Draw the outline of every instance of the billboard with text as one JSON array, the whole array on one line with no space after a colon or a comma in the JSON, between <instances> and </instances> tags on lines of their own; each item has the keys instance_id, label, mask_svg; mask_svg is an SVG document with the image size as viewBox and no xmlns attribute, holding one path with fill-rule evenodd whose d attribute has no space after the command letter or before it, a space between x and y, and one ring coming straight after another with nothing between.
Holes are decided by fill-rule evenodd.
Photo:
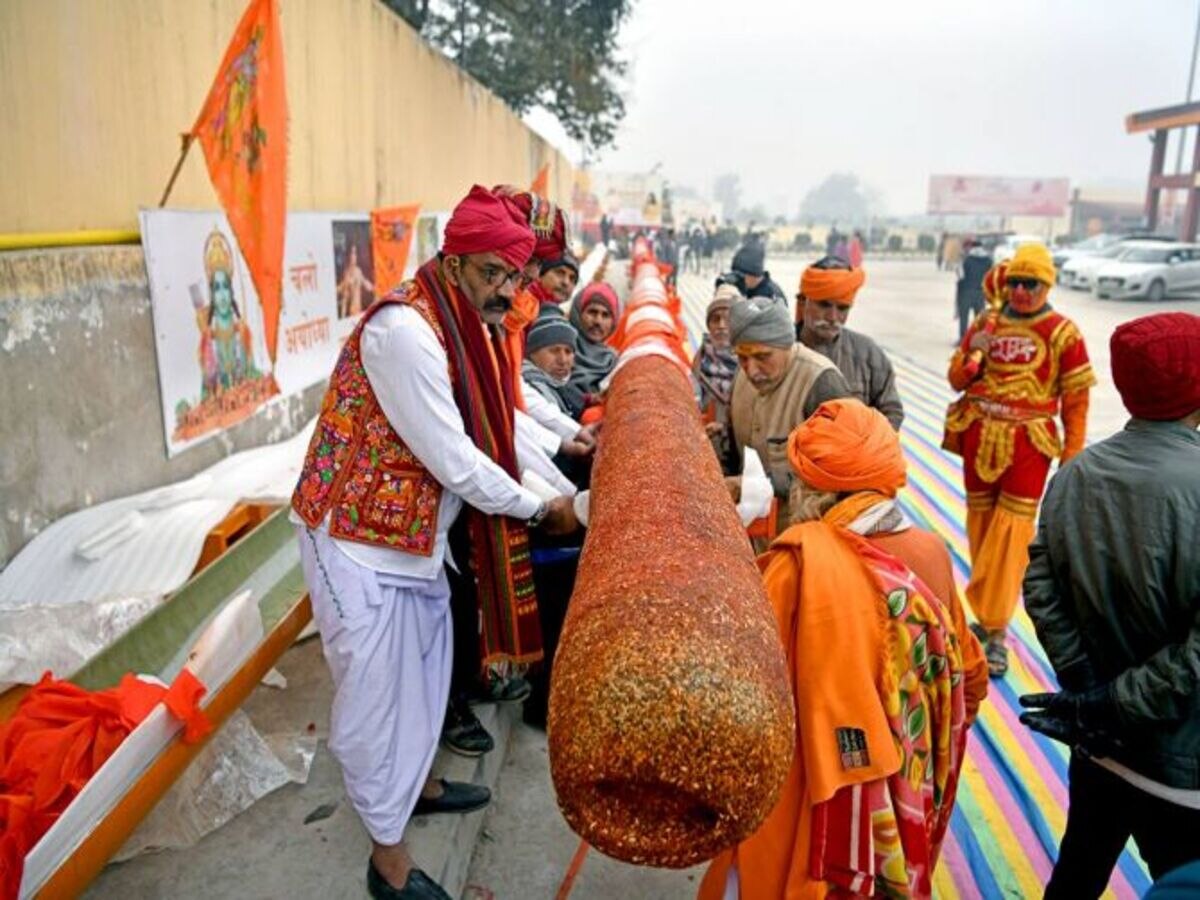
<instances>
[{"instance_id":1,"label":"billboard with text","mask_svg":"<svg viewBox=\"0 0 1200 900\"><path fill-rule=\"evenodd\" d=\"M1057 217L1066 214L1069 199L1069 183L1067 178L1020 178L953 175L934 175L930 177L928 212L932 214L960 214Z\"/></svg>"}]
</instances>

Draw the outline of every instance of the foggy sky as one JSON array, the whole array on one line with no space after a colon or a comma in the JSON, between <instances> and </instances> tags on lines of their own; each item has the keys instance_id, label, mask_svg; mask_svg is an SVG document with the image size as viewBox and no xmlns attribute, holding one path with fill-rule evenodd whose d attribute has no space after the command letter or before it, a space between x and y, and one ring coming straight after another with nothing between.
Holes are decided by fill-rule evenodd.
<instances>
[{"instance_id":1,"label":"foggy sky","mask_svg":"<svg viewBox=\"0 0 1200 900\"><path fill-rule=\"evenodd\" d=\"M1183 102L1196 20L1197 0L846 0L818 3L802 0L634 0L634 14L622 29L621 42L631 64L626 85L628 112L613 149L601 155L598 168L644 172L660 161L669 180L710 192L714 176L732 170L742 176L743 203L794 214L805 192L833 171L851 171L882 192L887 213L923 212L930 173L1069 177L1073 186L1115 181L1136 191L1144 181L1151 149L1146 135L1125 135L1123 120L1129 112ZM560 144L542 117L532 121Z\"/></svg>"}]
</instances>

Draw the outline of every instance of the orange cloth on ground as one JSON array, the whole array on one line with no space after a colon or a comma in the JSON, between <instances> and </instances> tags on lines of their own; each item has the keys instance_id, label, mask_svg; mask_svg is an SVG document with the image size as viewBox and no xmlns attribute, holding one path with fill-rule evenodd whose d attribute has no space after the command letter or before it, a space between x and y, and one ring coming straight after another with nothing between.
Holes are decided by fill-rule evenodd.
<instances>
[{"instance_id":1,"label":"orange cloth on ground","mask_svg":"<svg viewBox=\"0 0 1200 900\"><path fill-rule=\"evenodd\" d=\"M999 504L994 509L984 512L968 509L968 534L983 534L978 540L978 550L972 549L972 578L967 587L967 599L981 625L988 630L1006 629L1016 607L1029 558L1028 548L1036 532L1035 518L1015 513ZM984 516L989 517L986 526L981 521Z\"/></svg>"},{"instance_id":2,"label":"orange cloth on ground","mask_svg":"<svg viewBox=\"0 0 1200 900\"><path fill-rule=\"evenodd\" d=\"M789 461L801 479L818 490L837 492L874 490L893 498L906 481L906 465L896 433L882 414L855 399L845 398L825 402L804 422L795 428L789 437L788 448Z\"/></svg>"},{"instance_id":3,"label":"orange cloth on ground","mask_svg":"<svg viewBox=\"0 0 1200 900\"><path fill-rule=\"evenodd\" d=\"M802 273L800 291L806 300L820 301L831 300L851 305L865 280L865 272L861 269L820 269L811 266Z\"/></svg>"},{"instance_id":4,"label":"orange cloth on ground","mask_svg":"<svg viewBox=\"0 0 1200 900\"><path fill-rule=\"evenodd\" d=\"M884 623L877 585L849 542L826 522L808 522L790 527L759 560L766 591L779 627L796 703L798 743L779 801L759 830L745 841L714 859L699 888L699 900L722 900L729 867L737 861L741 900L770 900L826 897L828 885L809 876L813 805L829 800L841 788L885 778L899 770L900 761L877 687L884 669ZM844 769L838 741L838 729L860 729L865 739L867 764Z\"/></svg>"},{"instance_id":5,"label":"orange cloth on ground","mask_svg":"<svg viewBox=\"0 0 1200 900\"><path fill-rule=\"evenodd\" d=\"M1064 393L1061 399L1061 415L1064 427L1063 448L1060 458L1060 463L1064 463L1082 451L1086 442L1086 423L1090 401L1090 390L1085 389Z\"/></svg>"},{"instance_id":6,"label":"orange cloth on ground","mask_svg":"<svg viewBox=\"0 0 1200 900\"><path fill-rule=\"evenodd\" d=\"M212 729L198 705L207 688L185 667L169 689L126 675L116 687L92 692L67 682L53 679L49 672L29 691L10 720L0 725L0 898L17 897L26 856L133 729L161 702L185 724L184 741L196 742Z\"/></svg>"},{"instance_id":7,"label":"orange cloth on ground","mask_svg":"<svg viewBox=\"0 0 1200 900\"><path fill-rule=\"evenodd\" d=\"M982 647L968 626L963 606L954 580L951 559L944 541L937 535L916 527L911 527L899 532L871 534L867 538L870 542L900 560L932 590L948 611L959 642L963 665L966 722L968 726L975 720L978 709L988 692L989 680L987 661Z\"/></svg>"},{"instance_id":8,"label":"orange cloth on ground","mask_svg":"<svg viewBox=\"0 0 1200 900\"><path fill-rule=\"evenodd\" d=\"M513 394L516 407L523 411L527 411L521 387L521 363L524 358L528 325L536 319L540 308L540 303L530 290L522 290L514 297L513 305L506 315L502 323L506 355L512 364L511 370L514 381L514 390Z\"/></svg>"}]
</instances>

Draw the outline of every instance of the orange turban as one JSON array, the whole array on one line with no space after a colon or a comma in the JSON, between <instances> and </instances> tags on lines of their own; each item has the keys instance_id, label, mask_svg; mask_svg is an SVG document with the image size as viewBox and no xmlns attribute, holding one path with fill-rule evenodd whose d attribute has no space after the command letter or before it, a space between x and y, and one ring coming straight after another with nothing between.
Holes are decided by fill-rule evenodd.
<instances>
[{"instance_id":1,"label":"orange turban","mask_svg":"<svg viewBox=\"0 0 1200 900\"><path fill-rule=\"evenodd\" d=\"M865 282L865 273L863 269L824 269L810 266L803 272L800 284L800 293L808 300L819 301L832 300L848 304L852 303L857 292Z\"/></svg>"},{"instance_id":2,"label":"orange turban","mask_svg":"<svg viewBox=\"0 0 1200 900\"><path fill-rule=\"evenodd\" d=\"M811 417L791 432L788 444L789 461L801 480L819 490L837 492L877 491L893 497L906 482L906 466L897 434L883 415L856 399L844 398L824 402Z\"/></svg>"}]
</instances>

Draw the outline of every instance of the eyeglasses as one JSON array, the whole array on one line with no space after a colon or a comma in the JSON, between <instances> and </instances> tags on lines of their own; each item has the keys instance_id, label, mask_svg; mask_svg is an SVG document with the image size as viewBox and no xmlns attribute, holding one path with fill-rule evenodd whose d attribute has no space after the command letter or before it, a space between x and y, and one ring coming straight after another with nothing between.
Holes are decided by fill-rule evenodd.
<instances>
[{"instance_id":1,"label":"eyeglasses","mask_svg":"<svg viewBox=\"0 0 1200 900\"><path fill-rule=\"evenodd\" d=\"M1008 287L1013 288L1022 287L1030 291L1038 290L1042 283L1038 280L1034 278L1010 278L1006 280Z\"/></svg>"},{"instance_id":2,"label":"eyeglasses","mask_svg":"<svg viewBox=\"0 0 1200 900\"><path fill-rule=\"evenodd\" d=\"M475 264L473 260L469 262L475 266L482 276L485 282L490 288L498 289L508 284L520 287L524 277L521 270L508 270L502 267L491 264L481 265Z\"/></svg>"}]
</instances>

